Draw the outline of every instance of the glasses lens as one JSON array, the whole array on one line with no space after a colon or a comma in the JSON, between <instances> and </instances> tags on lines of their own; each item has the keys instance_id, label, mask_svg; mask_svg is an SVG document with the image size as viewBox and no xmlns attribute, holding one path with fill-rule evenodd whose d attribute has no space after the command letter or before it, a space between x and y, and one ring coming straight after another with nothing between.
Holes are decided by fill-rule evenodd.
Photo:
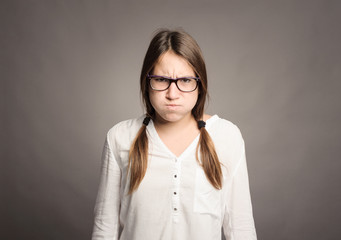
<instances>
[{"instance_id":1,"label":"glasses lens","mask_svg":"<svg viewBox=\"0 0 341 240\"><path fill-rule=\"evenodd\" d=\"M198 83L196 79L194 78L181 78L176 81L177 86L179 89L180 90L184 92L190 92L195 90L197 86ZM170 85L170 79L160 76L156 76L154 77L150 77L150 84L152 88L153 89L159 91L167 90Z\"/></svg>"},{"instance_id":2,"label":"glasses lens","mask_svg":"<svg viewBox=\"0 0 341 240\"><path fill-rule=\"evenodd\" d=\"M195 90L197 86L197 82L196 79L192 78L182 78L177 81L177 84L180 90L183 91L188 92L193 91Z\"/></svg>"},{"instance_id":3,"label":"glasses lens","mask_svg":"<svg viewBox=\"0 0 341 240\"><path fill-rule=\"evenodd\" d=\"M151 87L155 90L164 90L168 88L169 84L169 80L165 78L161 77L152 77L151 79L150 77L150 81Z\"/></svg>"}]
</instances>

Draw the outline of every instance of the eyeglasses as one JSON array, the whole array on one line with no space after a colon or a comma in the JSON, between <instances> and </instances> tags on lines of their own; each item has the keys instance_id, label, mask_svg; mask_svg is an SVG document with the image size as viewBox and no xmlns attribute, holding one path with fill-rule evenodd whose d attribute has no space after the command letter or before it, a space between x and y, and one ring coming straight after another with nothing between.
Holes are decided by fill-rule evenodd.
<instances>
[{"instance_id":1,"label":"eyeglasses","mask_svg":"<svg viewBox=\"0 0 341 240\"><path fill-rule=\"evenodd\" d=\"M147 78L149 79L149 83L151 88L156 91L163 91L168 89L173 82L174 82L179 90L183 92L191 92L195 91L198 85L200 78L196 77L186 77L176 78L174 79L169 77L154 75L149 75L148 73Z\"/></svg>"}]
</instances>

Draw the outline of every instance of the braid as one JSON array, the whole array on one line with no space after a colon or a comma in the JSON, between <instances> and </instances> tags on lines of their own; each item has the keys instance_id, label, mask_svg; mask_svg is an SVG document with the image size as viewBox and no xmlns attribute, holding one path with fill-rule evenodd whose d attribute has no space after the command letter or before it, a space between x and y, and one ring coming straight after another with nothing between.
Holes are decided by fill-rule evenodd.
<instances>
[{"instance_id":1,"label":"braid","mask_svg":"<svg viewBox=\"0 0 341 240\"><path fill-rule=\"evenodd\" d=\"M196 150L196 158L203 168L206 176L210 183L217 189L222 189L222 172L220 163L217 154L215 150L214 144L210 136L205 127L206 123L200 119L198 122L198 127L200 131L200 138ZM201 159L199 159L199 148L200 152Z\"/></svg>"},{"instance_id":2,"label":"braid","mask_svg":"<svg viewBox=\"0 0 341 240\"><path fill-rule=\"evenodd\" d=\"M148 139L146 131L146 127L149 123L151 118L149 117L145 117L143 124L137 134L131 146L129 153L129 159L128 168L130 172L130 180L129 195L138 188L141 182L145 175L147 169L148 161Z\"/></svg>"}]
</instances>

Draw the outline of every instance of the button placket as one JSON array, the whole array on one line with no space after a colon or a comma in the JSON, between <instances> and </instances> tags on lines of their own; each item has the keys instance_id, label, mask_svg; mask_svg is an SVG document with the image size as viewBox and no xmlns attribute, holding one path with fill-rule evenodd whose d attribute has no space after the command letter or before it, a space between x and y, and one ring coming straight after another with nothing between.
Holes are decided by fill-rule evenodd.
<instances>
[{"instance_id":1,"label":"button placket","mask_svg":"<svg viewBox=\"0 0 341 240\"><path fill-rule=\"evenodd\" d=\"M173 169L172 178L173 182L172 197L172 209L173 213L174 221L177 222L177 216L179 212L179 194L180 176L181 171L180 167L181 167L179 159L175 158L174 171Z\"/></svg>"}]
</instances>

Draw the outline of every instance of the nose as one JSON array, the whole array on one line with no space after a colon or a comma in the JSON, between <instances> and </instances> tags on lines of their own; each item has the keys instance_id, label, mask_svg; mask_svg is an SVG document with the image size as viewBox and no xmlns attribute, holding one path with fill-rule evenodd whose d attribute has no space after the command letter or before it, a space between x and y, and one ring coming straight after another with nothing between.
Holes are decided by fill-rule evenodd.
<instances>
[{"instance_id":1,"label":"nose","mask_svg":"<svg viewBox=\"0 0 341 240\"><path fill-rule=\"evenodd\" d=\"M167 98L172 100L173 99L177 99L179 96L180 91L177 87L174 81L172 84L171 82L171 84L167 90L166 95Z\"/></svg>"}]
</instances>

